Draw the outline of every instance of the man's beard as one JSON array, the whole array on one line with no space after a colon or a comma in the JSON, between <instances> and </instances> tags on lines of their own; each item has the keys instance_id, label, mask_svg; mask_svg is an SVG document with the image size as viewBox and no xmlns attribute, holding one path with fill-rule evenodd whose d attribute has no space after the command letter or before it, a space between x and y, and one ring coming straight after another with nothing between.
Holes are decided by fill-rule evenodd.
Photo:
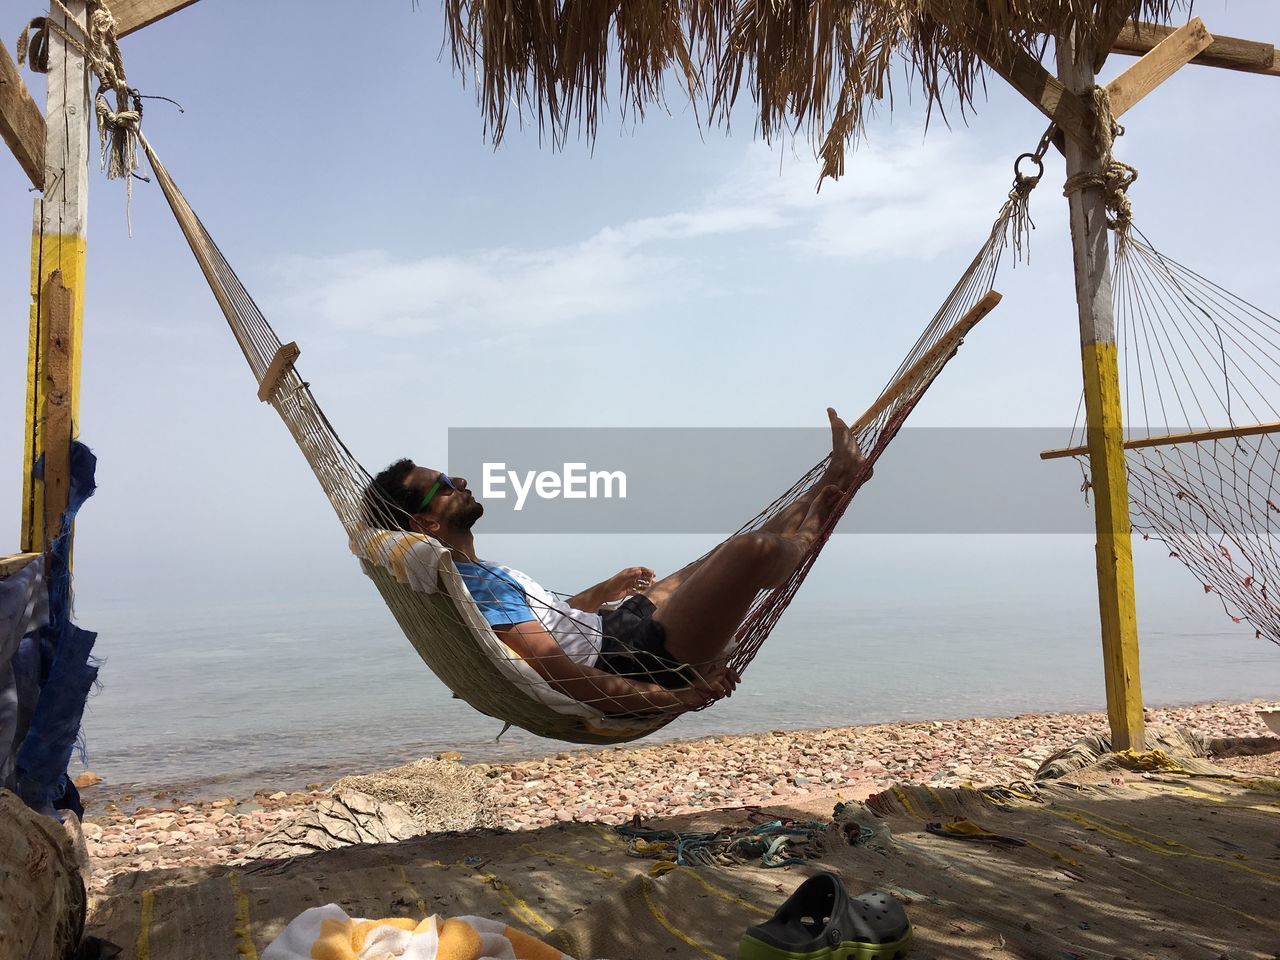
<instances>
[{"instance_id":1,"label":"man's beard","mask_svg":"<svg viewBox=\"0 0 1280 960\"><path fill-rule=\"evenodd\" d=\"M457 519L457 523L460 528L469 531L484 513L484 507L483 503L473 498L459 513Z\"/></svg>"}]
</instances>

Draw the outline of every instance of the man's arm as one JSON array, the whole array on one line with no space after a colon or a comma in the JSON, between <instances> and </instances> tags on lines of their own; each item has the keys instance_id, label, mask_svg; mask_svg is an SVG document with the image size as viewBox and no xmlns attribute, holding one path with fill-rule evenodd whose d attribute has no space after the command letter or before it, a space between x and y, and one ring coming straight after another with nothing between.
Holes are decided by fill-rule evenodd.
<instances>
[{"instance_id":1,"label":"man's arm","mask_svg":"<svg viewBox=\"0 0 1280 960\"><path fill-rule=\"evenodd\" d=\"M606 713L633 713L644 712L688 703L684 696L655 684L632 681L616 675L577 663L567 656L556 641L538 621L531 621L495 629L496 635L556 689L574 699L594 706Z\"/></svg>"},{"instance_id":2,"label":"man's arm","mask_svg":"<svg viewBox=\"0 0 1280 960\"><path fill-rule=\"evenodd\" d=\"M652 584L656 578L655 572L646 567L639 566L624 569L612 577L582 591L568 600L568 604L575 609L594 614L605 604L620 599Z\"/></svg>"}]
</instances>

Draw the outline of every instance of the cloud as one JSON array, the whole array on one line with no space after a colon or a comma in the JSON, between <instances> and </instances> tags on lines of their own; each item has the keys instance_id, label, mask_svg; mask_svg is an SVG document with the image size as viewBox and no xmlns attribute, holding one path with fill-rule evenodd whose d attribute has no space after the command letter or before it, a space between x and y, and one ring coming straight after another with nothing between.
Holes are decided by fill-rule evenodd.
<instances>
[{"instance_id":1,"label":"cloud","mask_svg":"<svg viewBox=\"0 0 1280 960\"><path fill-rule=\"evenodd\" d=\"M771 170L767 161L743 164L735 178L720 189L718 197L751 196L755 206L767 208L777 220L794 225L792 244L805 254L863 261L869 259L928 260L955 248L978 247L1012 183L1012 171L1007 157L977 154L976 138L938 135L921 142L919 128L861 147L842 180L824 183L817 193L810 167L798 163L779 174L775 161Z\"/></svg>"},{"instance_id":2,"label":"cloud","mask_svg":"<svg viewBox=\"0 0 1280 960\"><path fill-rule=\"evenodd\" d=\"M615 315L651 307L663 276L674 268L665 257L642 253L630 246L593 239L577 245L533 250L502 248L480 251L472 255L405 259L379 249L321 258L291 257L277 272L293 292L280 300L283 308L341 329L360 328L390 336L419 335L477 325L487 328L542 327L593 317Z\"/></svg>"},{"instance_id":3,"label":"cloud","mask_svg":"<svg viewBox=\"0 0 1280 960\"><path fill-rule=\"evenodd\" d=\"M603 227L580 242L541 248L493 247L464 255L405 257L386 250L365 250L332 257L294 257L280 264L277 272L287 293L278 306L338 329L358 328L393 338L470 328L497 339L558 326L639 316L691 298L713 299L735 284L719 260L730 244L768 243L780 258L927 259L962 244L977 247L1004 194L1010 176L1007 162L973 155L972 140L937 137L921 144L919 129L860 151L845 179L816 192L812 165L798 161L779 170L776 152L753 142L718 186L682 210Z\"/></svg>"}]
</instances>

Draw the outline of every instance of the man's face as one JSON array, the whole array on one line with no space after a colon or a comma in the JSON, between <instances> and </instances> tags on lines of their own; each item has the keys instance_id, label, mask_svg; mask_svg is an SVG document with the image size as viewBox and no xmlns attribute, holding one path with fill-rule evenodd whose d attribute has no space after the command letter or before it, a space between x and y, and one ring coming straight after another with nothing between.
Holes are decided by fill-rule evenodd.
<instances>
[{"instance_id":1,"label":"man's face","mask_svg":"<svg viewBox=\"0 0 1280 960\"><path fill-rule=\"evenodd\" d=\"M454 488L442 482L426 506L415 512L415 516L427 532L440 532L452 529L469 530L484 512L483 504L476 500L468 488L466 478L450 477ZM442 471L425 467L416 467L406 478L406 485L419 499L425 496L443 476Z\"/></svg>"}]
</instances>

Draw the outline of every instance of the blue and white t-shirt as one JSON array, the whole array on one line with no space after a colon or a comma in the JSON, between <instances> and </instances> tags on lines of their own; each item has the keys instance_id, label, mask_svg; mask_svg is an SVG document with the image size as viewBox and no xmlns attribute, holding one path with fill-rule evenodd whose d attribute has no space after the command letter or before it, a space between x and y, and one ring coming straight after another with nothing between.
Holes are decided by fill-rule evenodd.
<instances>
[{"instance_id":1,"label":"blue and white t-shirt","mask_svg":"<svg viewBox=\"0 0 1280 960\"><path fill-rule=\"evenodd\" d=\"M502 627L537 620L556 641L567 656L575 662L587 666L595 665L601 651L602 635L602 621L599 614L576 610L521 572L505 566L483 562L477 563L455 561L455 565L473 599L491 626Z\"/></svg>"}]
</instances>

